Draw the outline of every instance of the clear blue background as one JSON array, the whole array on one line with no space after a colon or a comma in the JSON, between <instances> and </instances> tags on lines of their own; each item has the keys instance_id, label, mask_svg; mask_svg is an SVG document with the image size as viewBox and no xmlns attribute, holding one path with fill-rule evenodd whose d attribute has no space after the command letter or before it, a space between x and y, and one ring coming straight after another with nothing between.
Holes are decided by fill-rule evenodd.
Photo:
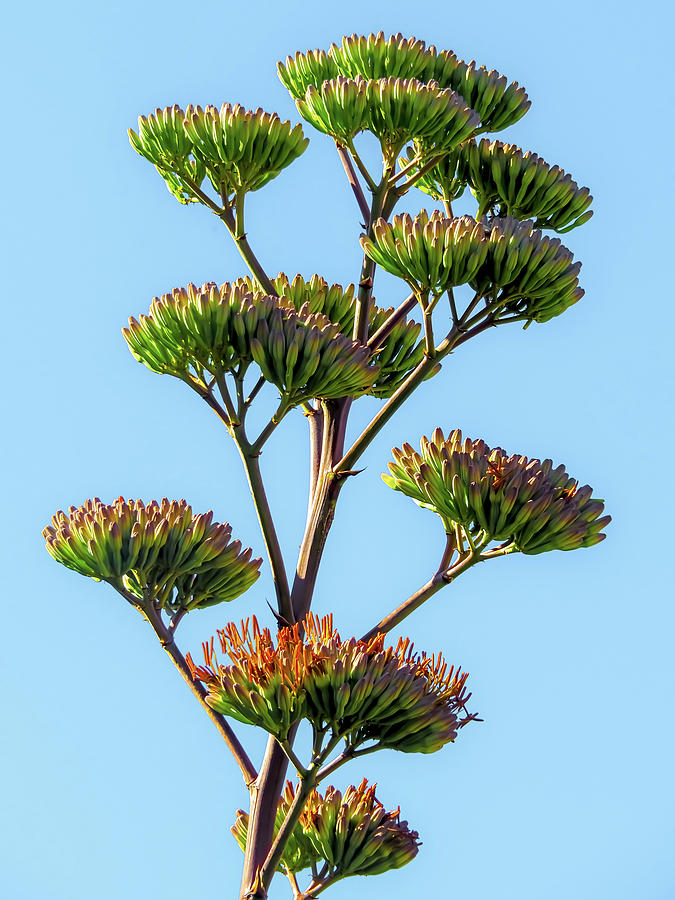
<instances>
[{"instance_id":1,"label":"clear blue background","mask_svg":"<svg viewBox=\"0 0 675 900\"><path fill-rule=\"evenodd\" d=\"M458 351L366 452L366 471L344 490L317 591L317 610L333 610L343 633L360 633L429 578L443 538L436 520L379 481L392 446L443 425L532 456L551 456L605 497L614 519L607 541L592 551L501 559L472 571L417 613L407 628L420 648L439 650L470 671L475 706L486 720L431 757L384 753L337 773L336 784L376 778L383 802L400 807L425 842L416 861L399 873L337 885L329 897L451 896L469 900L669 900L675 896L673 855L673 619L669 554L673 474L669 353L672 342L672 71L666 66L673 23L670 7L660 3L367 3L122 3L39 3L6 14L4 45L3 231L5 396L2 654L3 712L0 895L7 900L105 900L237 896L241 857L227 829L247 795L227 751L138 616L108 589L53 564L39 535L54 510L98 496L186 497L198 511L212 507L246 543L262 547L234 448L213 415L178 382L152 374L132 360L119 331L129 315L145 311L153 295L190 281L229 280L244 271L223 227L202 208L182 208L169 194L152 168L129 148L125 133L139 114L171 103L240 101L298 120L292 102L275 76L275 62L298 49L325 46L345 33L401 30L495 68L527 86L533 109L506 137L564 167L596 196L593 222L565 239L583 263L584 301L544 327L498 329ZM358 276L358 214L330 141L314 132L306 154L250 202L249 234L265 266L347 282ZM306 500L304 419L298 413L283 424L264 456L264 471L290 565L300 538ZM181 624L180 643L192 651L224 621L256 612L268 621L272 586L266 572L251 593L228 607L195 614ZM379 302L399 303L401 286L378 275ZM240 728L257 760L263 736ZM355 424L377 408L369 401L359 405ZM406 206L420 209L419 193Z\"/></svg>"}]
</instances>

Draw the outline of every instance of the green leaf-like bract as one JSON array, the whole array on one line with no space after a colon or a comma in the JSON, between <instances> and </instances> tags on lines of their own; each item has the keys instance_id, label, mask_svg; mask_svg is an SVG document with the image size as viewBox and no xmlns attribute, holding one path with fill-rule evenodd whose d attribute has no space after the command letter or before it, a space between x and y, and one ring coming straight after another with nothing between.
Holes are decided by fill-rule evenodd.
<instances>
[{"instance_id":1,"label":"green leaf-like bract","mask_svg":"<svg viewBox=\"0 0 675 900\"><path fill-rule=\"evenodd\" d=\"M393 450L395 462L389 464L390 474L382 476L385 483L415 500L420 506L430 509L440 516L448 532L458 523L475 536L500 542L526 554L536 554L554 549L567 550L591 546L605 538L601 531L610 521L610 516L602 516L604 503L593 498L590 486L578 487L577 481L569 476L562 465L554 468L551 460L530 459L517 455L508 456L501 448L490 449L482 440L462 440L461 431L455 430L445 439L441 430L436 428L431 440L422 437L420 453L408 444Z\"/></svg>"},{"instance_id":2,"label":"green leaf-like bract","mask_svg":"<svg viewBox=\"0 0 675 900\"><path fill-rule=\"evenodd\" d=\"M143 603L154 600L160 608L171 610L200 608L235 599L258 579L262 559L251 559L252 550L242 550L240 541L231 541L231 526L214 522L212 513L193 516L191 508L185 501L153 501L149 503L120 497L115 503L106 506L97 497L78 508L70 507L68 513L59 510L43 533L49 553L59 562L83 575L108 582L120 589L124 589Z\"/></svg>"}]
</instances>

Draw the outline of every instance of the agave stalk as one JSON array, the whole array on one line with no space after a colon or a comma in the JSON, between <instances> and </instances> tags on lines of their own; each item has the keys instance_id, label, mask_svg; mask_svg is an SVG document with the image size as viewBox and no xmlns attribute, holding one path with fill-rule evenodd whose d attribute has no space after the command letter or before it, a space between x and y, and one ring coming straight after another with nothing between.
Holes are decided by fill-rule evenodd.
<instances>
[{"instance_id":1,"label":"agave stalk","mask_svg":"<svg viewBox=\"0 0 675 900\"><path fill-rule=\"evenodd\" d=\"M508 127L528 111L529 99L519 84L416 38L350 35L326 50L297 53L279 65L279 75L306 121L333 140L363 221L363 256L357 286L267 272L251 247L246 230L246 194L262 189L303 153L308 143L301 128L272 114L235 105L169 107L142 118L130 137L133 148L152 163L180 203L201 203L223 222L252 275L224 284L189 285L154 299L147 315L131 318L124 334L133 356L153 371L178 378L202 398L226 427L242 459L275 588L278 635L247 621L218 633L229 664L219 663L212 640L204 645L204 666L179 650L174 635L183 616L197 608L234 600L253 585L261 563L208 514L195 517L185 502L93 501L56 516L44 532L48 550L58 561L83 575L109 583L142 615L229 747L250 790L250 809L238 813L233 831L244 852L240 900L266 900L275 872L288 875L296 900L311 900L344 876L376 874L407 863L417 854L417 834L374 798L374 785L318 793L318 785L342 766L380 748L432 753L454 740L459 729L477 717L466 712L465 676L436 656L414 654L408 638L385 648L384 637L432 596L477 564L515 552L532 554L594 545L604 538L603 503L549 460L534 460L437 430L415 450L408 444L395 448L385 483L441 517L446 542L437 569L426 584L380 619L361 639L342 640L329 618L319 621L310 612L317 576L342 488L377 434L450 353L490 328L513 322L546 323L582 298L571 251L538 229L569 231L590 219L590 193L559 168L510 144L476 137ZM303 411L308 423L310 454L307 517L291 585L259 461L273 434L292 410ZM373 292L377 265L401 279L411 292L394 310L378 307ZM229 723L228 718L268 731L268 744L258 772ZM346 443L351 405L366 394L384 401L362 432ZM249 434L249 411L264 388L278 392L278 406L256 437ZM413 186L443 205L444 210L392 217L397 203ZM370 174L354 143L366 131L381 143L381 175ZM453 217L452 202L469 186L477 201L476 216ZM307 761L293 742L302 720L309 722L315 739ZM310 867L313 879L303 891L296 875ZM300 781L283 789L289 761ZM472 291L464 305L457 287ZM418 320L407 318L419 304Z\"/></svg>"}]
</instances>

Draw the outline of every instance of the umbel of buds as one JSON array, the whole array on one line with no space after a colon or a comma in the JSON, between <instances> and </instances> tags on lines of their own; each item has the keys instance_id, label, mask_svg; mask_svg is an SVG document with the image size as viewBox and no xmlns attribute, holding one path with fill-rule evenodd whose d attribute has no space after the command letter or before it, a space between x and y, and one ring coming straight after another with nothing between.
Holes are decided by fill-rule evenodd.
<instances>
[{"instance_id":1,"label":"umbel of buds","mask_svg":"<svg viewBox=\"0 0 675 900\"><path fill-rule=\"evenodd\" d=\"M421 506L432 510L440 516L448 533L458 524L483 543L493 540L520 552L534 554L556 549L567 550L592 546L605 538L602 530L612 519L603 515L604 503L592 496L592 489L587 485L580 488L562 464L554 468L552 461L507 454L500 448L490 449L483 440L462 439L462 431L454 430L446 439L438 427L430 439L423 437L419 454L409 443L393 450L394 462L389 464L390 474L382 476L386 484L412 498Z\"/></svg>"},{"instance_id":2,"label":"umbel of buds","mask_svg":"<svg viewBox=\"0 0 675 900\"><path fill-rule=\"evenodd\" d=\"M255 361L266 380L275 385L288 406L296 405L310 398L328 399L347 396L358 396L372 389L380 371L366 348L340 332L340 328L323 315L311 313L307 303L298 310L274 297L248 291L245 284L206 284L199 288L192 284L153 300L148 315L129 319L129 327L122 330L133 355L153 371L170 374L205 390L205 372L214 377L243 368Z\"/></svg>"},{"instance_id":3,"label":"umbel of buds","mask_svg":"<svg viewBox=\"0 0 675 900\"><path fill-rule=\"evenodd\" d=\"M402 278L417 292L441 293L449 288L468 283L474 279L485 262L489 245L483 226L471 217L448 218L436 210L429 216L424 209L414 218L407 214L395 216L390 224L382 217L373 224L372 238L364 234L361 238L361 243L367 255L390 273Z\"/></svg>"},{"instance_id":4,"label":"umbel of buds","mask_svg":"<svg viewBox=\"0 0 675 900\"><path fill-rule=\"evenodd\" d=\"M199 608L234 599L251 587L258 577L261 559L251 559L252 549L242 550L240 541L231 541L231 526L213 522L213 512L194 516L186 501L152 501L148 503L120 497L114 504L106 505L96 498L77 508L70 507L68 513L58 511L43 532L48 551L57 561L83 575L108 582L115 587L126 591L141 603L154 601L161 609L173 610Z\"/></svg>"},{"instance_id":5,"label":"umbel of buds","mask_svg":"<svg viewBox=\"0 0 675 900\"><path fill-rule=\"evenodd\" d=\"M475 111L482 129L486 131L497 131L514 123L526 113L530 104L524 89L515 82L508 84L507 79L496 72L460 60L451 51L437 51L434 46L427 47L424 41L397 34L387 38L380 32L367 37L355 35L344 37L340 45L332 44L327 53L321 50L298 53L278 65L279 77L294 98L301 103L305 101L309 87L320 88L324 82L342 77L350 80L361 79L371 83L382 79L413 79L423 84L435 82L439 90L448 89L457 93L471 110Z\"/></svg>"},{"instance_id":6,"label":"umbel of buds","mask_svg":"<svg viewBox=\"0 0 675 900\"><path fill-rule=\"evenodd\" d=\"M521 220L533 219L537 228L551 228L563 234L587 222L593 214L588 208L593 199L588 188L579 188L576 182L558 166L551 166L531 151L525 152L513 145L484 139L478 144L472 140L465 143L459 152L460 164L465 173L465 178L479 202L481 209L488 210L496 206L505 214Z\"/></svg>"},{"instance_id":7,"label":"umbel of buds","mask_svg":"<svg viewBox=\"0 0 675 900\"><path fill-rule=\"evenodd\" d=\"M291 281L283 272L271 281L282 304L286 304L298 313L321 314L339 327L340 332L351 340L357 305L353 283L344 288L339 284L330 285L322 278L315 274L308 280L297 274ZM371 363L379 369L375 382L366 393L379 398L386 398L391 396L408 374L421 362L424 352L424 344L419 338L421 326L414 321L402 319L394 325L372 354ZM394 308L383 309L372 302L369 308L369 334L374 335L394 312ZM256 303L265 296L249 276L234 281L233 287L242 289L253 294Z\"/></svg>"},{"instance_id":8,"label":"umbel of buds","mask_svg":"<svg viewBox=\"0 0 675 900\"><path fill-rule=\"evenodd\" d=\"M138 134L130 129L129 136L133 148L152 163L165 180L170 191L183 203L200 200L201 186L206 176L219 195L241 194L260 189L303 153L308 144L300 125L291 126L290 122L282 122L277 114L269 114L260 109L249 111L238 105L223 104L220 109L213 107L188 106L185 112L177 105L138 118Z\"/></svg>"},{"instance_id":9,"label":"umbel of buds","mask_svg":"<svg viewBox=\"0 0 675 900\"><path fill-rule=\"evenodd\" d=\"M241 630L231 623L218 633L221 650L229 658L229 665L219 664L213 640L203 645L205 665L197 666L189 659L193 675L208 686L208 703L217 711L248 724L260 726L283 742L292 726L304 718L310 721L316 732L330 731L334 738L343 738L352 750L372 741L372 747L397 749L406 752L434 752L457 737L458 728L473 717L463 711L470 695L465 692L466 675L448 665L441 656L415 654L409 639L400 639L396 647L384 647L384 634L365 642L352 638L344 642L333 626L332 615L319 619L310 614L304 622L305 634L301 633L299 624L280 630L275 643L269 630L260 628L256 619L242 623Z\"/></svg>"},{"instance_id":10,"label":"umbel of buds","mask_svg":"<svg viewBox=\"0 0 675 900\"><path fill-rule=\"evenodd\" d=\"M558 240L543 236L529 221L521 222L510 217L496 218L486 225L476 222L472 217L448 218L437 210L430 214L423 210L415 218L407 214L394 216L390 223L382 218L373 223L372 236L361 235L361 243L367 255L389 272L406 280L420 298L431 292L436 296L453 287L468 283L481 297L489 297L493 314L497 319L500 312L518 315L530 321L543 322L563 312L582 297L584 292L578 285L579 263L573 263L573 255Z\"/></svg>"},{"instance_id":11,"label":"umbel of buds","mask_svg":"<svg viewBox=\"0 0 675 900\"><path fill-rule=\"evenodd\" d=\"M400 819L400 809L387 811L375 795L376 784L370 785L365 778L358 786L349 786L343 794L331 785L323 795L316 790L311 793L298 822L292 832L281 859L280 872L294 874L317 863L326 865L326 873L320 881L324 884L347 876L380 874L389 870L401 867L414 859L419 847L418 833L409 829L407 822ZM275 832L279 830L295 797L295 788L288 782L277 808ZM241 848L245 849L248 826L248 814L239 809L232 831Z\"/></svg>"},{"instance_id":12,"label":"umbel of buds","mask_svg":"<svg viewBox=\"0 0 675 900\"><path fill-rule=\"evenodd\" d=\"M398 151L407 142L414 139L441 150L451 149L473 134L479 123L479 117L455 91L440 88L437 82L423 83L415 79L387 78L367 80L358 76L354 79L342 77L307 87L304 97L296 101L299 113L317 129L347 144L361 131L368 130L378 137L384 147L391 145Z\"/></svg>"},{"instance_id":13,"label":"umbel of buds","mask_svg":"<svg viewBox=\"0 0 675 900\"><path fill-rule=\"evenodd\" d=\"M580 188L575 181L558 166L550 166L539 156L529 151L525 152L513 145L484 139L478 143L471 138L430 168L421 172L414 185L437 200L451 201L461 196L468 184L479 204L478 218L492 212L500 216L511 216L519 220L532 219L536 228L548 228L565 233L587 222L594 214L589 208L593 199L588 188ZM422 159L422 147L408 147L407 157L400 160L401 167ZM419 164L414 170L419 173Z\"/></svg>"}]
</instances>

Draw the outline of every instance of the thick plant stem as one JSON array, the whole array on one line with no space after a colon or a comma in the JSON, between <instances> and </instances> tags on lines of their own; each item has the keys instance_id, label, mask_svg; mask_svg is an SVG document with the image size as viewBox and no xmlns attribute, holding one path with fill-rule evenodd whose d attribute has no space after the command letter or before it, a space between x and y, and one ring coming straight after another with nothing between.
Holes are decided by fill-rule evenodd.
<instances>
[{"instance_id":1,"label":"thick plant stem","mask_svg":"<svg viewBox=\"0 0 675 900\"><path fill-rule=\"evenodd\" d=\"M368 324L376 264L364 253L358 288L356 309L353 332L353 339L366 344L368 337ZM368 234L371 238L373 223L382 215L387 216L387 188L388 172L385 171L382 182L378 187L373 196L369 217L366 223Z\"/></svg>"},{"instance_id":2,"label":"thick plant stem","mask_svg":"<svg viewBox=\"0 0 675 900\"><path fill-rule=\"evenodd\" d=\"M275 738L270 735L259 775L251 789L251 800L247 840L242 877L240 900L267 898L267 889L260 882L258 876L268 855L273 838L277 804L282 791L288 763L288 758Z\"/></svg>"},{"instance_id":3,"label":"thick plant stem","mask_svg":"<svg viewBox=\"0 0 675 900\"><path fill-rule=\"evenodd\" d=\"M348 400L338 401L327 401L322 404L323 418L321 457L314 495L300 549L291 598L295 620L300 622L309 610L325 542L333 520L336 503L344 477L335 477L332 470L335 460L339 459L343 451L347 417L350 405Z\"/></svg>"},{"instance_id":4,"label":"thick plant stem","mask_svg":"<svg viewBox=\"0 0 675 900\"><path fill-rule=\"evenodd\" d=\"M309 517L312 507L320 470L321 455L321 451L323 440L323 411L320 407L316 408L312 407L310 411L306 412L309 428L309 476L308 499L308 507L307 516Z\"/></svg>"},{"instance_id":5,"label":"thick plant stem","mask_svg":"<svg viewBox=\"0 0 675 900\"><path fill-rule=\"evenodd\" d=\"M266 897L266 889L258 880L258 875L267 857L273 838L277 803L282 791L288 765L288 758L276 740L270 736L258 779L252 788L248 831L241 888L241 899ZM308 516L308 528L314 503L314 495L319 478L323 443L325 409L317 408L313 415L308 415L310 430L310 494ZM289 744L293 741L295 729L289 733Z\"/></svg>"},{"instance_id":6,"label":"thick plant stem","mask_svg":"<svg viewBox=\"0 0 675 900\"><path fill-rule=\"evenodd\" d=\"M321 404L321 419L310 420L311 459L310 486L311 493L306 527L301 546L290 600L291 612L290 622L302 621L309 610L325 543L332 523L339 493L347 472L336 476L333 470L344 451L346 427L351 402L348 398L338 401L326 401ZM261 900L267 896L266 886L260 879L261 870L272 843L276 806L282 790L288 763L286 755L274 739L270 738L257 782L253 789L242 884L241 900ZM363 343L366 339L375 264L364 257L358 296L354 332ZM368 226L384 211L383 206L386 201L386 187L374 196ZM295 732L290 732L288 741L292 745ZM274 873L273 869L268 875L268 884ZM318 454L319 441L322 448Z\"/></svg>"},{"instance_id":7,"label":"thick plant stem","mask_svg":"<svg viewBox=\"0 0 675 900\"><path fill-rule=\"evenodd\" d=\"M292 625L294 621L287 575L279 542L261 474L258 453L248 443L239 428L234 428L235 439L241 454L270 562L276 595L279 615L284 619L286 624Z\"/></svg>"},{"instance_id":8,"label":"thick plant stem","mask_svg":"<svg viewBox=\"0 0 675 900\"><path fill-rule=\"evenodd\" d=\"M243 747L224 717L211 708L206 701L206 691L201 684L193 678L188 665L175 643L172 631L167 628L161 618L160 612L151 606L147 609L140 609L157 635L163 648L171 659L192 692L216 727L221 736L232 753L240 768L246 785L250 789L257 777L256 770Z\"/></svg>"}]
</instances>

